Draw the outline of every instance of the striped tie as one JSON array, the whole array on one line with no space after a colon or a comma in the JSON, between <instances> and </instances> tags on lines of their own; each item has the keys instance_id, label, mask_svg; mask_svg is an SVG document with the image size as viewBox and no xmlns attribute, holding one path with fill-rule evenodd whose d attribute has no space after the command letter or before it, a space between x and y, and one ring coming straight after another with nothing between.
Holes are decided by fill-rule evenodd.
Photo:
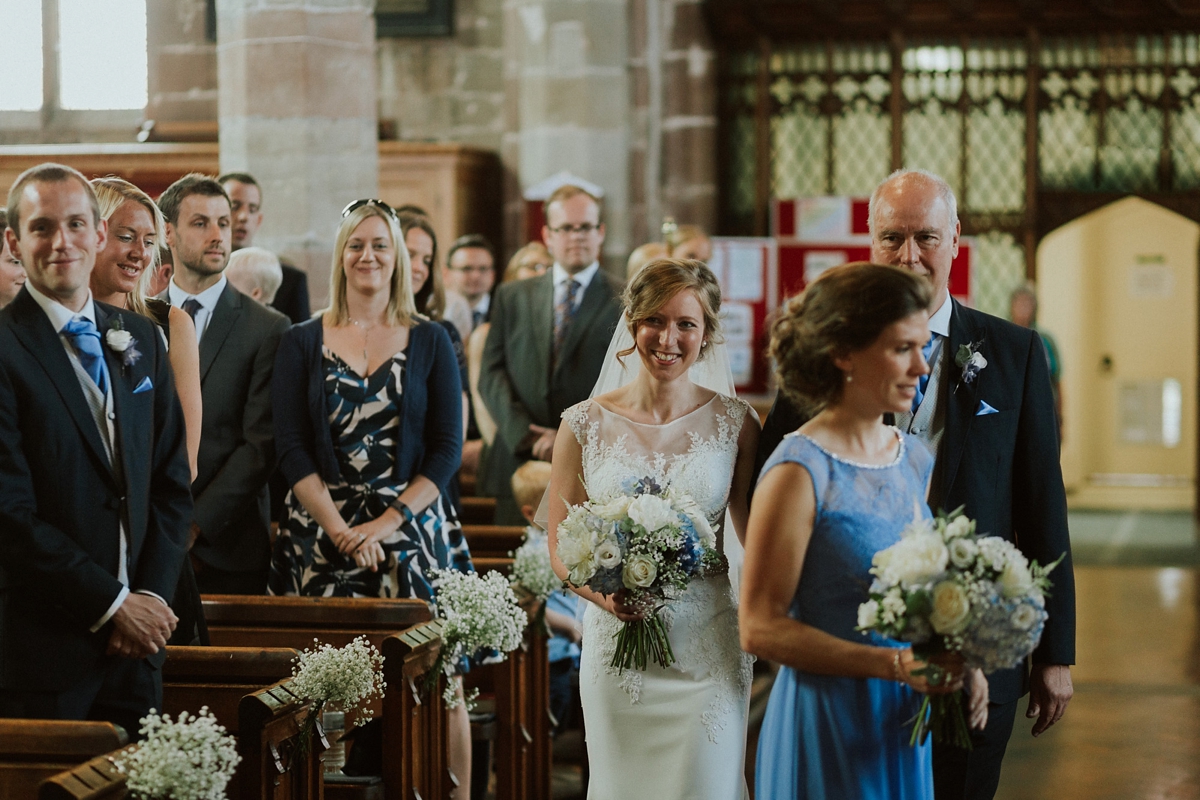
<instances>
[{"instance_id":1,"label":"striped tie","mask_svg":"<svg viewBox=\"0 0 1200 800\"><path fill-rule=\"evenodd\" d=\"M572 278L569 282L563 301L557 304L555 308L554 364L557 366L560 350L576 311L576 300L581 284L576 280Z\"/></svg>"},{"instance_id":2,"label":"striped tie","mask_svg":"<svg viewBox=\"0 0 1200 800\"><path fill-rule=\"evenodd\" d=\"M924 398L932 370L934 365L930 364L930 371L920 377L912 405L912 414L916 414ZM937 334L931 334L930 338L926 344L922 349L922 354L927 363L928 363L936 338Z\"/></svg>"}]
</instances>

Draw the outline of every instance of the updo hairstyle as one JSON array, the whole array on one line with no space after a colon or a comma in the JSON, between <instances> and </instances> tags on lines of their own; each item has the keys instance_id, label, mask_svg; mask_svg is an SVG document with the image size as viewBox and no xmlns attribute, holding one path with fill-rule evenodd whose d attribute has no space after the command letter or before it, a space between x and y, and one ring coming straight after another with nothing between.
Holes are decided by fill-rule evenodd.
<instances>
[{"instance_id":1,"label":"updo hairstyle","mask_svg":"<svg viewBox=\"0 0 1200 800\"><path fill-rule=\"evenodd\" d=\"M932 288L928 280L902 268L859 262L832 268L825 272L801 294L788 301L772 327L769 354L774 364L777 383L786 397L811 415L833 403L840 397L845 380L844 373L834 364L834 359L866 348L876 341L885 328L917 312L928 310L932 300Z\"/></svg>"},{"instance_id":2,"label":"updo hairstyle","mask_svg":"<svg viewBox=\"0 0 1200 800\"><path fill-rule=\"evenodd\" d=\"M705 338L712 345L723 341L720 331L719 315L721 300L720 287L713 272L702 261L665 258L659 258L644 266L627 285L623 295L629 330L636 343L638 327L658 311L680 291L692 290L702 307ZM616 354L621 361L636 350L636 345ZM709 347L703 347L699 358L705 358Z\"/></svg>"}]
</instances>

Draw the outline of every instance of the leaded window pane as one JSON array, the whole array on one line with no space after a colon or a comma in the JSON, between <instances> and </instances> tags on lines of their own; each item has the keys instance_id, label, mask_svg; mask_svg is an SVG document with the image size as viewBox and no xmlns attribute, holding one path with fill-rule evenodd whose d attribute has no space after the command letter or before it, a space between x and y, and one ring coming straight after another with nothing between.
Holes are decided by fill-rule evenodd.
<instances>
[{"instance_id":1,"label":"leaded window pane","mask_svg":"<svg viewBox=\"0 0 1200 800\"><path fill-rule=\"evenodd\" d=\"M1025 281L1025 256L1024 249L1011 233L993 230L976 236L972 281L973 285L974 306L981 311L1005 318L1009 316L1009 299L1011 292Z\"/></svg>"}]
</instances>

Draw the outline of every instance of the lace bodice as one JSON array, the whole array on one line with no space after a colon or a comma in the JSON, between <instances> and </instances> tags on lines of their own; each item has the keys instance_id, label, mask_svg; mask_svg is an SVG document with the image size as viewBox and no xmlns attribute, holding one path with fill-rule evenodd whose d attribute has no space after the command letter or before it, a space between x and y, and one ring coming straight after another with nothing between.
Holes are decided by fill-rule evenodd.
<instances>
[{"instance_id":1,"label":"lace bodice","mask_svg":"<svg viewBox=\"0 0 1200 800\"><path fill-rule=\"evenodd\" d=\"M663 487L672 486L689 494L701 507L717 532L719 548L723 546L722 536L731 483L737 455L739 436L749 405L744 401L717 393L708 403L666 424L643 424L634 422L589 399L568 409L563 414L582 449L583 478L589 499L601 502L630 493L633 483L649 476Z\"/></svg>"}]
</instances>

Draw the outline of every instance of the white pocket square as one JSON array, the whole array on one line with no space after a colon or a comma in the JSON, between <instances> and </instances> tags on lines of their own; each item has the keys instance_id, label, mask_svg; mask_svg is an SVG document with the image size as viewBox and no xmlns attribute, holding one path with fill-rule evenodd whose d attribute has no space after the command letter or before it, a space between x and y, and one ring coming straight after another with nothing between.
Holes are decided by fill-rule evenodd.
<instances>
[{"instance_id":1,"label":"white pocket square","mask_svg":"<svg viewBox=\"0 0 1200 800\"><path fill-rule=\"evenodd\" d=\"M1000 412L998 410L990 405L985 401L980 401L980 404L975 416L981 416L996 414Z\"/></svg>"},{"instance_id":2,"label":"white pocket square","mask_svg":"<svg viewBox=\"0 0 1200 800\"><path fill-rule=\"evenodd\" d=\"M133 389L133 394L143 393L153 389L153 384L148 376L143 378L139 384Z\"/></svg>"}]
</instances>

